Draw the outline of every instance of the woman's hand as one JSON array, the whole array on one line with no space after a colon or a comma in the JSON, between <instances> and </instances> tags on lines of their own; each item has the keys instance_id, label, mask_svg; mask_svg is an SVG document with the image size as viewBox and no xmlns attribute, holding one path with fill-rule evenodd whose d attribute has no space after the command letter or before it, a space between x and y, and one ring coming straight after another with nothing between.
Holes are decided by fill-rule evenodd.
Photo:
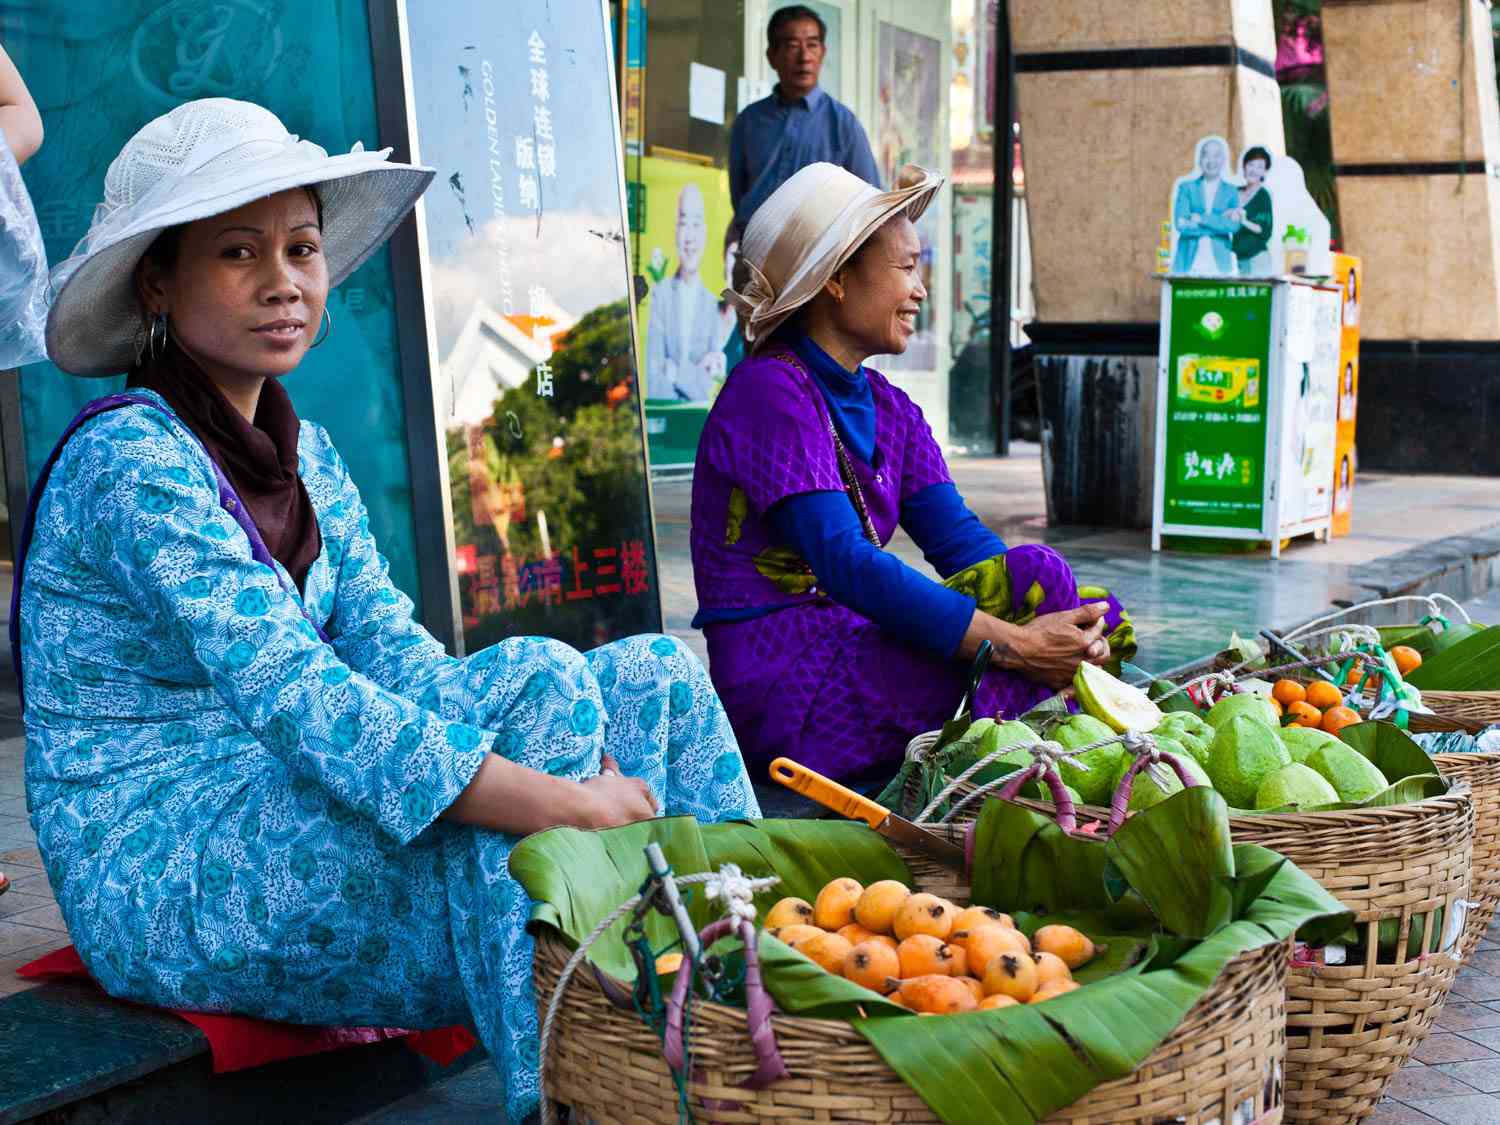
<instances>
[{"instance_id":1,"label":"woman's hand","mask_svg":"<svg viewBox=\"0 0 1500 1125\"><path fill-rule=\"evenodd\" d=\"M547 774L489 753L463 793L441 814L444 818L518 836L560 826L594 829L614 827L650 818L656 813L656 802L645 782L622 775L618 763L608 755L603 755L600 774L581 782Z\"/></svg>"},{"instance_id":2,"label":"woman's hand","mask_svg":"<svg viewBox=\"0 0 1500 1125\"><path fill-rule=\"evenodd\" d=\"M608 755L603 755L601 773L581 784L585 799L577 827L596 829L616 827L652 818L656 813L657 807L655 799L646 783L639 779L623 776L617 762Z\"/></svg>"},{"instance_id":3,"label":"woman's hand","mask_svg":"<svg viewBox=\"0 0 1500 1125\"><path fill-rule=\"evenodd\" d=\"M976 610L959 655L965 657L972 656L982 639L990 639L994 649L992 663L1057 689L1067 687L1081 662L1104 664L1109 658L1109 648L1104 633L1108 603L1096 602L1072 610L1044 615L1023 626L1014 625Z\"/></svg>"}]
</instances>

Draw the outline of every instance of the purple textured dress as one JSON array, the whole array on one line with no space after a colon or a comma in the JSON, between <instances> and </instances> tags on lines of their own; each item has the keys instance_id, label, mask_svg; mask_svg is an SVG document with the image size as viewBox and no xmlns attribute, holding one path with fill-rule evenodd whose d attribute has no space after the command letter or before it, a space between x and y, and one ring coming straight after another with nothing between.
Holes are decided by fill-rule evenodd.
<instances>
[{"instance_id":1,"label":"purple textured dress","mask_svg":"<svg viewBox=\"0 0 1500 1125\"><path fill-rule=\"evenodd\" d=\"M766 513L786 497L814 491L844 491L826 404L811 376L773 351L740 362L728 379L710 413L699 445L693 487L691 545L697 595L703 611L753 611L771 606L782 607L749 619L705 625L712 678L753 774L781 754L833 776L851 776L883 763L895 769L910 738L949 719L962 698L966 668L910 645L824 594L798 557L780 541ZM903 501L933 484L952 481L946 463L918 406L877 372L867 369L876 411L876 443L871 465L850 458L882 547L893 537ZM1028 608L1043 614L1080 605L1075 577L1060 556L1048 547L1014 547L1005 556L1017 602L1039 585L1043 601ZM1051 694L1047 687L998 669L988 671L976 699L975 714L1020 714Z\"/></svg>"}]
</instances>

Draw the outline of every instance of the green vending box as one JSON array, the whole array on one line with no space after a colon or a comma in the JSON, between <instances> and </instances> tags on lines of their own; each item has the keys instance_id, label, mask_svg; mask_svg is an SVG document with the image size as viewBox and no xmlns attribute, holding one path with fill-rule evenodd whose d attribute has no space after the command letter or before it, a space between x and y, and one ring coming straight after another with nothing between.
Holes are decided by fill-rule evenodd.
<instances>
[{"instance_id":1,"label":"green vending box","mask_svg":"<svg viewBox=\"0 0 1500 1125\"><path fill-rule=\"evenodd\" d=\"M1160 550L1163 535L1269 540L1273 557L1278 557L1282 540L1310 533L1326 539L1332 510L1331 477L1335 433L1339 334L1339 294L1336 288L1300 278L1252 279L1170 276L1164 279L1157 391L1153 550Z\"/></svg>"}]
</instances>

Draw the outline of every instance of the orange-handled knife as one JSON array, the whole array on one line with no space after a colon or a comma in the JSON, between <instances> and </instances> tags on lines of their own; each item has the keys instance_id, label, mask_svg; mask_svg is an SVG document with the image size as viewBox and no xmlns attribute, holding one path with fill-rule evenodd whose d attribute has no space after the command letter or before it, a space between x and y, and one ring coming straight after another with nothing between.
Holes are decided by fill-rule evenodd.
<instances>
[{"instance_id":1,"label":"orange-handled knife","mask_svg":"<svg viewBox=\"0 0 1500 1125\"><path fill-rule=\"evenodd\" d=\"M770 773L772 779L847 818L861 821L888 838L918 849L936 858L960 868L965 864L965 849L941 836L893 813L882 805L788 758L780 757L771 762Z\"/></svg>"}]
</instances>

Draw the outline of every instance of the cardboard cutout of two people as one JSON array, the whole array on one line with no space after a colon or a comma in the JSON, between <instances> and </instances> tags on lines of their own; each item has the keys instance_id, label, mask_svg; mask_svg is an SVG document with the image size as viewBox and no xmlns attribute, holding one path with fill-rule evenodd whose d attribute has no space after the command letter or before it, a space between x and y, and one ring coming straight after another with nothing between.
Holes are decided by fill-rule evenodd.
<instances>
[{"instance_id":1,"label":"cardboard cutout of two people","mask_svg":"<svg viewBox=\"0 0 1500 1125\"><path fill-rule=\"evenodd\" d=\"M1292 273L1331 274L1330 225L1308 193L1302 171L1295 159L1282 155L1273 156L1267 145L1249 145L1240 156L1238 177L1229 176L1229 147L1226 139L1215 135L1202 138L1195 148L1195 170L1176 180L1172 205L1172 272L1182 274L1266 277Z\"/></svg>"}]
</instances>

